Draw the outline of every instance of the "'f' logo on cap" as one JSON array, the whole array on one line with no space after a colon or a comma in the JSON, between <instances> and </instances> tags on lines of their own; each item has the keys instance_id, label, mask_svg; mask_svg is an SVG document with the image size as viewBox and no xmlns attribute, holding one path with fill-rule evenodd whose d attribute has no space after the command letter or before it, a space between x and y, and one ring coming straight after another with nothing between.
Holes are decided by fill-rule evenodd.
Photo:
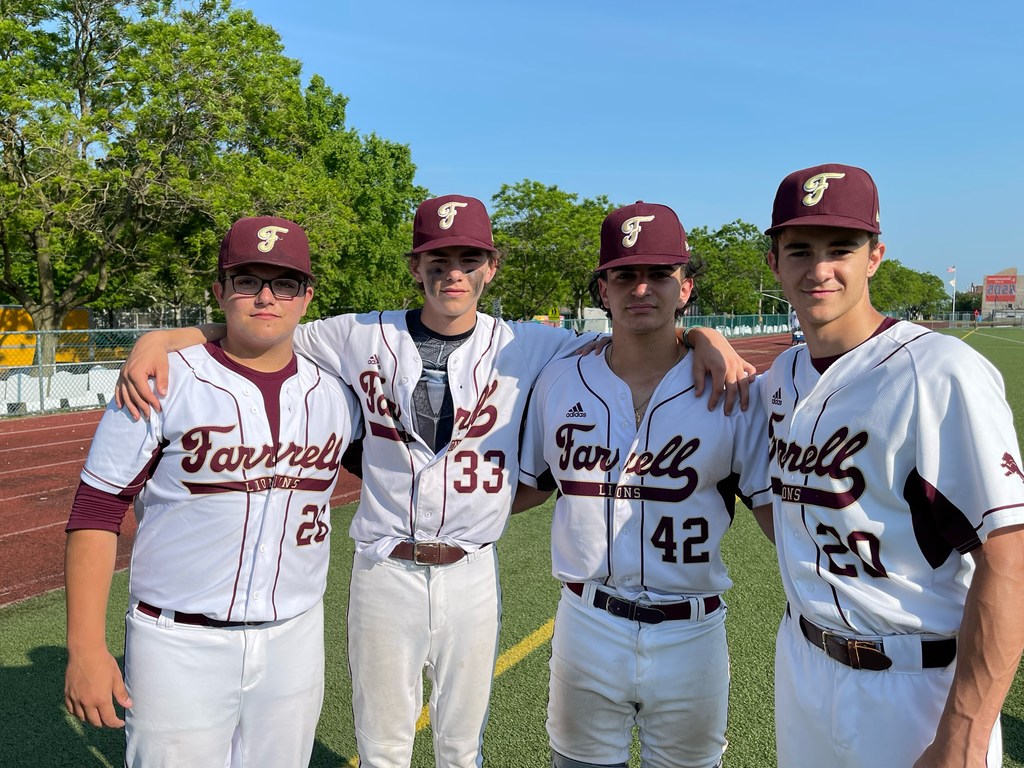
<instances>
[{"instance_id":1,"label":"'f' logo on cap","mask_svg":"<svg viewBox=\"0 0 1024 768\"><path fill-rule=\"evenodd\" d=\"M828 189L828 181L831 179L840 179L845 178L846 173L836 173L824 172L813 176L806 181L803 186L803 190L809 193L802 200L803 205L810 207L816 205L822 198L826 189Z\"/></svg>"},{"instance_id":2,"label":"'f' logo on cap","mask_svg":"<svg viewBox=\"0 0 1024 768\"><path fill-rule=\"evenodd\" d=\"M633 246L637 241L639 235L642 230L642 224L653 221L655 218L654 214L653 215L637 216L626 219L621 226L621 231L625 235L622 239L622 245L628 248Z\"/></svg>"},{"instance_id":3,"label":"'f' logo on cap","mask_svg":"<svg viewBox=\"0 0 1024 768\"><path fill-rule=\"evenodd\" d=\"M446 230L452 227L459 208L463 208L467 207L467 203L451 201L445 203L439 207L437 213L441 219L439 226L441 229Z\"/></svg>"},{"instance_id":4,"label":"'f' logo on cap","mask_svg":"<svg viewBox=\"0 0 1024 768\"><path fill-rule=\"evenodd\" d=\"M270 225L257 230L257 236L261 242L257 247L259 251L266 253L271 251L278 240L280 235L290 231L286 228L274 225Z\"/></svg>"}]
</instances>

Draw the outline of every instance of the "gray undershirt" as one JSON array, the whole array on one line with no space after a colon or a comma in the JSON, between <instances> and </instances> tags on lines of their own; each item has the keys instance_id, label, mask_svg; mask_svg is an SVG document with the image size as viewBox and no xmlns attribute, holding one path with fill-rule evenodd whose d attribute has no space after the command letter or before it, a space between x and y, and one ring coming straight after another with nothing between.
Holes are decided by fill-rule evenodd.
<instances>
[{"instance_id":1,"label":"gray undershirt","mask_svg":"<svg viewBox=\"0 0 1024 768\"><path fill-rule=\"evenodd\" d=\"M453 429L454 409L448 378L447 363L451 353L465 342L472 335L472 330L455 336L445 336L432 331L422 323L419 310L410 310L406 317L410 335L415 343L423 365L423 372L414 389L412 400L414 409L413 418L415 432L437 453L450 442Z\"/></svg>"}]
</instances>

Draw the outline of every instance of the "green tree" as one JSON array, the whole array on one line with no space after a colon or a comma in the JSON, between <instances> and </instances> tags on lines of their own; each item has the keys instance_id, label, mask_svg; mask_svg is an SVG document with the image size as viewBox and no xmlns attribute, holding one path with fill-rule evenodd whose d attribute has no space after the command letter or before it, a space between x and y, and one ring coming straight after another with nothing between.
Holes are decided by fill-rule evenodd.
<instances>
[{"instance_id":1,"label":"green tree","mask_svg":"<svg viewBox=\"0 0 1024 768\"><path fill-rule=\"evenodd\" d=\"M972 313L976 310L980 311L982 296L980 292L974 292L970 293L956 293L956 312L961 313Z\"/></svg>"},{"instance_id":2,"label":"green tree","mask_svg":"<svg viewBox=\"0 0 1024 768\"><path fill-rule=\"evenodd\" d=\"M870 293L873 305L880 311L899 317L915 317L919 315L925 316L949 310L950 299L946 293L943 281L935 275L919 272L906 267L894 259L884 259L870 282Z\"/></svg>"},{"instance_id":3,"label":"green tree","mask_svg":"<svg viewBox=\"0 0 1024 768\"><path fill-rule=\"evenodd\" d=\"M781 299L774 302L775 306L765 306L773 302L769 291L781 297L778 285L765 259L771 241L755 226L739 219L712 232L705 226L695 227L686 234L692 252L703 259L707 266L706 274L697 281L697 300L700 314L732 313L737 314L756 314L760 309L766 312L785 312L785 304Z\"/></svg>"},{"instance_id":4,"label":"green tree","mask_svg":"<svg viewBox=\"0 0 1024 768\"><path fill-rule=\"evenodd\" d=\"M342 307L364 308L395 294L405 267L398 257L413 205L423 192L412 184L414 170L408 148L375 136L363 137L344 127L345 100L315 76L303 91L298 62L283 55L278 34L226 0L206 0L180 5L169 0L0 0L0 253L3 259L0 290L24 305L38 330L56 330L69 310L91 303L111 308L146 301L192 301L203 292L214 265L220 236L238 216L271 213L296 219L310 233L318 271L323 272L315 313ZM42 361L52 363L54 349L42 348Z\"/></svg>"},{"instance_id":5,"label":"green tree","mask_svg":"<svg viewBox=\"0 0 1024 768\"><path fill-rule=\"evenodd\" d=\"M577 195L537 181L525 179L513 185L504 184L493 198L492 220L496 245L504 254L503 264L490 294L501 301L503 315L514 318L528 318L538 314L546 314L553 308L567 306L581 312L582 306L589 305L588 280L598 261L601 222L613 207L604 196L580 201Z\"/></svg>"}]
</instances>

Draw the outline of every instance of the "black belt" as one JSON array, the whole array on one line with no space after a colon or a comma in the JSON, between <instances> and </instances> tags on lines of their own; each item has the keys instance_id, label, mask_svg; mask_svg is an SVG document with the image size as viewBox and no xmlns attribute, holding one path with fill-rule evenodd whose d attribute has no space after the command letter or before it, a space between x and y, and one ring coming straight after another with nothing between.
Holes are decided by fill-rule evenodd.
<instances>
[{"instance_id":1,"label":"black belt","mask_svg":"<svg viewBox=\"0 0 1024 768\"><path fill-rule=\"evenodd\" d=\"M859 639L851 639L822 628L800 616L799 621L801 629L806 639L813 645L823 650L828 656L851 668L881 671L889 668L892 664L891 658L884 653L882 642ZM954 638L939 640L921 640L921 668L945 668L955 659L957 643Z\"/></svg>"},{"instance_id":2,"label":"black belt","mask_svg":"<svg viewBox=\"0 0 1024 768\"><path fill-rule=\"evenodd\" d=\"M440 542L414 542L405 540L398 543L390 554L391 558L411 561L418 565L429 566L454 564L466 556L467 552L460 547Z\"/></svg>"},{"instance_id":3,"label":"black belt","mask_svg":"<svg viewBox=\"0 0 1024 768\"><path fill-rule=\"evenodd\" d=\"M158 618L164 613L172 614L174 623L217 628L248 627L254 627L269 623L265 621L226 621L212 618L202 614L197 614L174 611L165 611L150 604L140 601L137 606L140 612L151 617Z\"/></svg>"},{"instance_id":4,"label":"black belt","mask_svg":"<svg viewBox=\"0 0 1024 768\"><path fill-rule=\"evenodd\" d=\"M644 623L657 624L667 620L689 620L691 616L691 601L649 605L627 600L596 588L593 603L594 607L605 610L615 616ZM706 615L711 614L721 606L721 600L718 595L701 598ZM566 582L566 586L575 594L582 597L584 589L583 583Z\"/></svg>"}]
</instances>

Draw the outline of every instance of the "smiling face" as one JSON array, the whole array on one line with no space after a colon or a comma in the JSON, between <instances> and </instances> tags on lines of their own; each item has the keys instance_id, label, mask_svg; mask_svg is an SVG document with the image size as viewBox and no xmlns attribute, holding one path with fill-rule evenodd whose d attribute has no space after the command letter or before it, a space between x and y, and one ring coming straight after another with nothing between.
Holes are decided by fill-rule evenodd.
<instances>
[{"instance_id":1,"label":"smiling face","mask_svg":"<svg viewBox=\"0 0 1024 768\"><path fill-rule=\"evenodd\" d=\"M862 342L876 328L881 316L871 305L868 290L868 280L877 270L886 251L882 243L873 246L870 233L858 230L833 227L795 226L780 230L776 238L778 253L769 253L769 263L787 298L792 304L809 339L816 336L827 342L829 349L818 352L811 346L813 354L838 354Z\"/></svg>"},{"instance_id":2,"label":"smiling face","mask_svg":"<svg viewBox=\"0 0 1024 768\"><path fill-rule=\"evenodd\" d=\"M423 324L435 331L448 335L462 333L472 329L475 323L478 302L485 288L493 279L497 270L496 262L488 251L464 246L452 246L415 255L410 258L410 272L424 290L424 305L421 317Z\"/></svg>"},{"instance_id":3,"label":"smiling face","mask_svg":"<svg viewBox=\"0 0 1024 768\"><path fill-rule=\"evenodd\" d=\"M683 267L674 265L632 265L608 270L599 280L599 290L602 301L612 318L613 332L648 333L674 327L676 310L686 305L693 287L693 280L683 276Z\"/></svg>"},{"instance_id":4,"label":"smiling face","mask_svg":"<svg viewBox=\"0 0 1024 768\"><path fill-rule=\"evenodd\" d=\"M304 314L313 295L313 288L306 285L295 298L280 298L274 295L269 284L264 284L257 295L246 295L233 290L231 279L213 283L213 292L225 316L227 329L223 347L230 356L252 368L268 371L278 370L290 361L292 353L292 334ZM245 275L267 280L285 277L302 277L293 271L285 268L254 264L229 269L226 276Z\"/></svg>"}]
</instances>

